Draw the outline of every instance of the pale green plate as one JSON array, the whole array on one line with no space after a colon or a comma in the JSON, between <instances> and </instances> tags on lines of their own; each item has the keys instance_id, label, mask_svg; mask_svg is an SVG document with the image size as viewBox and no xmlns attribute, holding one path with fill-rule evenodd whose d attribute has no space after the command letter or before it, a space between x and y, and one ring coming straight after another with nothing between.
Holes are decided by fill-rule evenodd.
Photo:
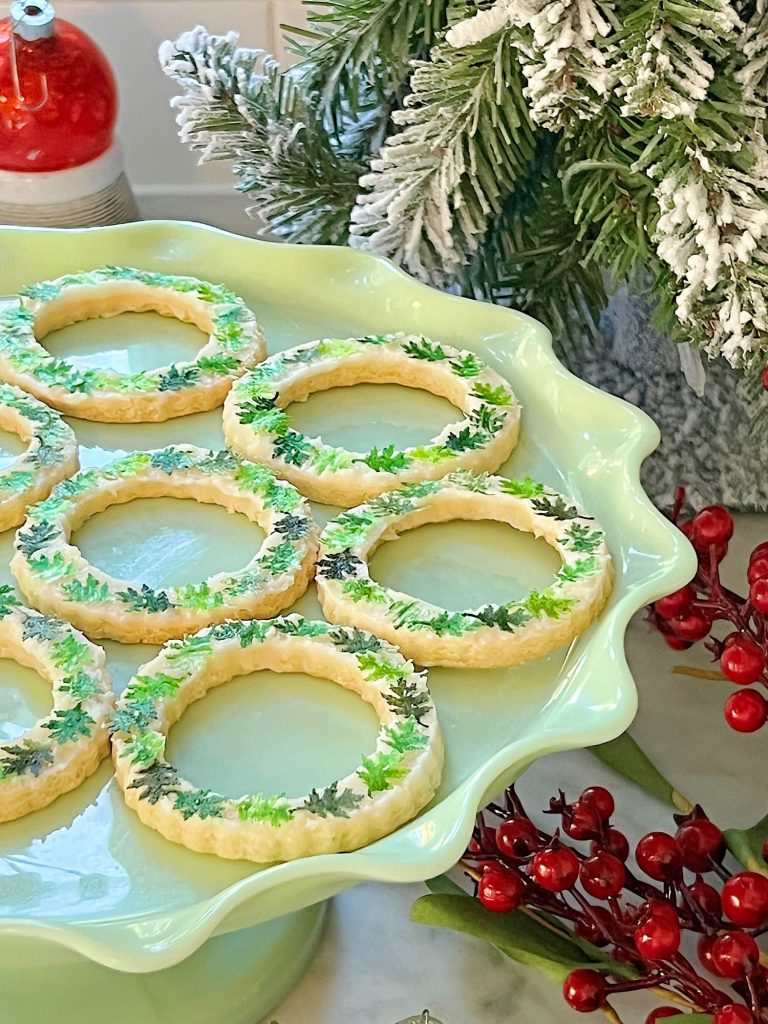
<instances>
[{"instance_id":1,"label":"pale green plate","mask_svg":"<svg viewBox=\"0 0 768 1024\"><path fill-rule=\"evenodd\" d=\"M636 692L624 658L624 630L631 615L652 599L684 583L693 572L692 551L649 503L638 482L639 463L659 442L655 425L636 409L587 386L564 370L552 354L548 331L524 315L442 294L413 282L389 263L351 250L264 244L195 225L159 222L80 232L0 230L0 294L9 294L25 283L106 264L130 265L224 282L244 297L265 327L270 352L318 337L414 330L476 352L509 378L523 405L521 442L504 472L531 475L579 499L605 525L618 575L606 613L570 649L513 670L432 670L430 679L447 745L446 771L437 799L417 820L364 850L263 868L194 854L147 830L124 806L106 765L82 787L45 810L0 827L0 933L49 939L105 965L131 971L155 970L185 959L212 934L249 926L324 899L363 878L401 882L430 878L456 861L466 844L478 804L540 754L607 740L625 729L635 714ZM373 744L376 721L363 702L329 682L264 673L232 681L189 710L170 738L170 757L190 780L223 792L304 792L344 775ZM88 558L108 570L151 585L190 582L245 563L259 544L260 532L242 517L193 502L162 499L113 508L87 523L76 536ZM552 578L557 562L546 546L499 524L452 523L420 529L381 549L372 562L373 575L390 585L455 608L514 598ZM397 386L360 386L315 396L294 410L301 429L350 446L425 441L452 417L447 402ZM200 339L196 329L144 313L70 327L45 341L51 351L93 364L137 371L192 353ZM221 447L220 410L154 425L107 425L74 421L85 466L102 462L114 452L184 442ZM50 706L46 687L35 674L5 662L0 690L0 736L16 736ZM117 690L157 648L106 644ZM314 589L295 606L305 614L319 614ZM0 537L0 562L5 579L12 537Z\"/></svg>"}]
</instances>

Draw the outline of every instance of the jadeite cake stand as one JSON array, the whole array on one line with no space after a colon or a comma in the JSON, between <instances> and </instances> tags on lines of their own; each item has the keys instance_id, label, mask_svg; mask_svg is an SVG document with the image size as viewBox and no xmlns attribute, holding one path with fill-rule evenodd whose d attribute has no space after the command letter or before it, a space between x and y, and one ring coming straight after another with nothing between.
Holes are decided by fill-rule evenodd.
<instances>
[{"instance_id":1,"label":"jadeite cake stand","mask_svg":"<svg viewBox=\"0 0 768 1024\"><path fill-rule=\"evenodd\" d=\"M580 500L605 526L617 572L614 593L602 617L574 645L528 665L502 670L433 670L429 675L448 749L445 775L437 798L416 820L361 851L263 867L191 853L146 828L124 807L107 763L81 787L42 811L0 826L0 1024L255 1024L300 977L321 935L324 901L359 881L412 882L439 874L457 860L466 844L477 807L541 754L607 741L628 727L636 710L636 691L624 657L624 633L632 613L691 578L693 551L652 506L638 483L640 462L658 443L658 430L642 412L581 382L559 365L545 327L519 313L443 294L416 283L386 261L346 249L269 244L193 224L149 222L124 227L78 231L0 229L0 295L10 296L26 283L111 263L222 281L244 297L266 329L270 352L313 338L399 331L416 332L474 351L509 378L524 407L521 441L503 473L531 475ZM328 681L264 673L231 681L189 709L171 735L169 757L192 782L225 792L306 792L346 773L372 744L376 721L365 704ZM189 582L245 563L260 541L256 526L214 507L162 498L111 508L82 526L75 536L89 560L118 575L156 585ZM453 523L422 528L379 550L371 564L376 578L454 609L515 598L553 578L557 560L543 543L493 523ZM420 444L452 418L444 400L399 387L365 386L317 395L294 409L299 428L352 448L375 443ZM188 357L200 340L195 329L149 313L70 326L45 340L50 350L79 362L134 371ZM221 411L153 424L119 426L73 420L84 466L99 464L117 452L183 442L222 447ZM33 672L4 661L0 685L0 737L16 737L51 706L47 687ZM117 691L158 648L105 643ZM11 531L0 537L0 573L7 582ZM295 606L305 614L320 615L313 590ZM315 507L321 521L335 510Z\"/></svg>"}]
</instances>

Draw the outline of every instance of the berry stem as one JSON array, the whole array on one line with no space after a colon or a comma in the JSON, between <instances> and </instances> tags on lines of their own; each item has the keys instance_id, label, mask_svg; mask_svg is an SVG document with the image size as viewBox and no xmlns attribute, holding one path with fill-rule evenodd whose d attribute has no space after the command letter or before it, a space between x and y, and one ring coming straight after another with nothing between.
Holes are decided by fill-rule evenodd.
<instances>
[{"instance_id":1,"label":"berry stem","mask_svg":"<svg viewBox=\"0 0 768 1024\"><path fill-rule=\"evenodd\" d=\"M705 680L719 681L721 682L726 681L726 677L719 671L696 668L691 666L677 665L672 670L674 674L682 675Z\"/></svg>"}]
</instances>

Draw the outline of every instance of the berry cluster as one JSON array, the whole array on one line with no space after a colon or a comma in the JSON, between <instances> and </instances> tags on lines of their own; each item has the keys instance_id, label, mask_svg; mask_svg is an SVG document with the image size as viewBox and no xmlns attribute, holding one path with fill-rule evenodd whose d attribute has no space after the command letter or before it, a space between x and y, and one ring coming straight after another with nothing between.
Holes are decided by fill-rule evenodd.
<instances>
[{"instance_id":1,"label":"berry cluster","mask_svg":"<svg viewBox=\"0 0 768 1024\"><path fill-rule=\"evenodd\" d=\"M749 595L745 598L724 587L720 579L719 567L727 552L734 528L733 518L723 506L709 506L700 510L691 519L680 519L685 492L679 488L671 515L672 520L690 540L698 555L698 571L689 584L656 602L649 614L650 621L660 630L669 646L676 650L685 650L695 642L707 638L705 646L719 663L722 675L740 688L726 699L724 712L727 723L738 732L753 732L761 728L768 719L768 702L757 687L768 688L768 652L766 626L768 622L768 542L759 544L751 554L747 571ZM728 622L731 630L721 640L711 633L716 621Z\"/></svg>"},{"instance_id":2,"label":"berry cluster","mask_svg":"<svg viewBox=\"0 0 768 1024\"><path fill-rule=\"evenodd\" d=\"M547 813L559 817L559 826L552 835L538 828L525 811L514 787L508 788L503 806L492 804L480 814L463 865L476 883L476 896L486 909L504 914L520 908L534 917L541 911L550 923L556 918L583 939L608 952L613 960L634 970L631 978L586 968L570 972L564 984L564 998L573 1009L587 1013L606 1007L611 994L652 988L691 1011L713 1015L714 1024L768 1024L768 971L761 964L756 938L768 924L768 876L748 870L732 875L723 865L726 848L723 833L697 806L689 815L677 815L675 834L655 830L641 838L634 851L637 874L628 865L630 846L626 836L610 823L615 809L612 794L602 787L586 788L575 802L567 803L563 792L551 800ZM680 951L684 932L698 935L698 969ZM650 1012L646 1024L683 1013L678 1007L664 1006ZM716 988L700 968L720 979ZM575 846L562 837L590 846Z\"/></svg>"}]
</instances>

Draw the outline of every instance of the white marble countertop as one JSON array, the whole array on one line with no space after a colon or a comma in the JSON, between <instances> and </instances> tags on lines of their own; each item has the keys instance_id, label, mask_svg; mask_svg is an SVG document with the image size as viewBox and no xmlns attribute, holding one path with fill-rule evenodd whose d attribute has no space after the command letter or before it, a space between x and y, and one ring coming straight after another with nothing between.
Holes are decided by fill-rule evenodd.
<instances>
[{"instance_id":1,"label":"white marble countertop","mask_svg":"<svg viewBox=\"0 0 768 1024\"><path fill-rule=\"evenodd\" d=\"M568 1009L557 986L532 967L521 967L480 941L453 932L429 928L409 922L410 905L425 892L424 886L365 884L334 899L320 950L300 984L264 1022L284 1024L393 1024L426 1008L444 1024L570 1024L587 1018ZM708 666L708 654L695 648L682 654L670 651L658 635L639 618L631 624L627 651L640 695L640 710L631 733L680 792L701 803L720 826L750 826L766 812L764 769L766 732L743 736L730 731L722 716L722 704L731 690L730 683L698 680L673 674L674 664ZM586 784L607 784L617 799L615 822L634 842L648 830L674 828L669 809L611 773L584 750L546 757L527 770L518 787L529 812L546 807L560 784L572 799ZM768 535L768 515L746 515L737 517L736 533L725 566L725 577L738 592L744 593L747 553ZM626 1024L642 1024L653 1003L640 995L615 1002Z\"/></svg>"}]
</instances>

